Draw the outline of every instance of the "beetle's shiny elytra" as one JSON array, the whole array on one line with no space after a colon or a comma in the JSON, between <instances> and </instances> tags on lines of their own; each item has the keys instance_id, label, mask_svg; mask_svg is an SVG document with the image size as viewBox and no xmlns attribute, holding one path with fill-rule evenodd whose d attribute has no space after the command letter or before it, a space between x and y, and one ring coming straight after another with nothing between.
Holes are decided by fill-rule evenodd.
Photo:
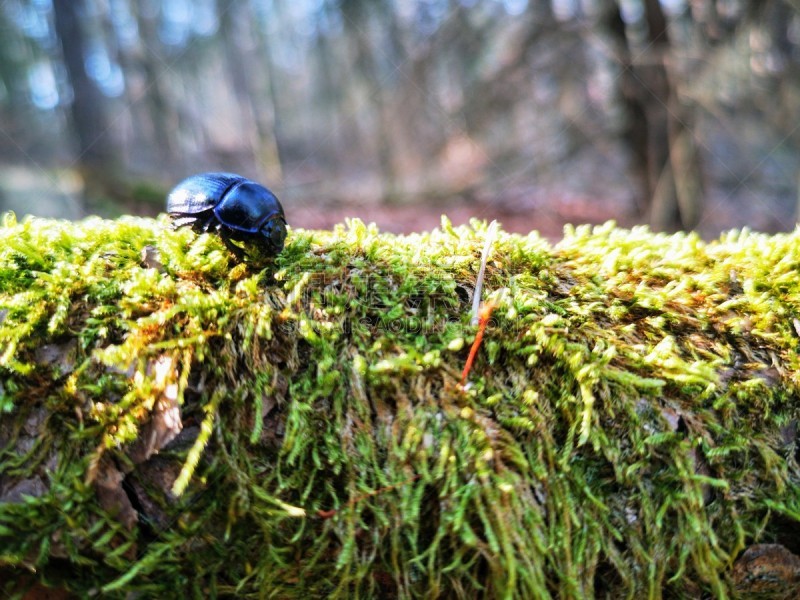
<instances>
[{"instance_id":1,"label":"beetle's shiny elytra","mask_svg":"<svg viewBox=\"0 0 800 600\"><path fill-rule=\"evenodd\" d=\"M286 235L286 222L282 206L273 193L262 185L235 174L219 172L209 172L192 176L179 183L170 193L167 200L167 211L173 219L174 227L190 226L197 232L216 231L226 245L239 259L243 259L243 250L230 241L235 240L255 245L268 254L277 255L283 248Z\"/></svg>"}]
</instances>

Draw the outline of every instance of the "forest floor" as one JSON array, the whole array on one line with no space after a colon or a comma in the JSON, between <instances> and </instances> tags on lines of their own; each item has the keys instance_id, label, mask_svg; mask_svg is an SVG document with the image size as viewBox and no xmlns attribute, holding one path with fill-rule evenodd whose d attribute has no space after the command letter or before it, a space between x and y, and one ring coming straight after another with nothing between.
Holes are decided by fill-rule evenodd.
<instances>
[{"instance_id":1,"label":"forest floor","mask_svg":"<svg viewBox=\"0 0 800 600\"><path fill-rule=\"evenodd\" d=\"M357 217L366 222L375 222L381 231L404 233L430 230L440 225L442 215L446 215L454 225L464 224L475 218L488 221L497 219L505 231L523 234L535 230L552 243L562 239L564 224L599 224L613 219L619 226L629 228L644 222L631 202L610 198L601 198L570 193L541 195L530 194L471 201L457 200L408 204L362 204L298 205L286 206L287 218L292 226L315 229L327 229L349 218ZM703 239L716 239L724 231L745 227L761 232L774 233L794 230L796 221L795 206L790 202L766 204L744 196L724 197L708 197L703 216L696 229Z\"/></svg>"},{"instance_id":2,"label":"forest floor","mask_svg":"<svg viewBox=\"0 0 800 600\"><path fill-rule=\"evenodd\" d=\"M374 201L355 201L327 200L314 193L307 194L314 202L291 196L307 196L298 192L285 198L280 194L289 224L296 228L327 229L350 218L358 218L367 223L375 222L381 231L406 233L430 230L440 225L442 215L446 215L454 225L466 224L473 218L489 221L496 219L505 231L524 234L534 230L553 243L561 240L564 224L599 224L613 219L619 226L628 228L644 222L626 189L619 185L603 186L606 193L594 195L567 189L541 189L530 185L492 195L487 190L465 196L391 204ZM82 187L78 176L70 171L45 173L18 166L0 165L0 213L13 210L19 219L28 214L52 218L78 219L93 214L109 217L125 214L154 216L163 210L163 203L129 201L123 204L90 202L88 206L80 199ZM696 229L705 240L717 238L723 231L745 227L765 233L792 231L797 221L797 201L789 191L743 186L725 191L720 185L708 189L703 216Z\"/></svg>"}]
</instances>

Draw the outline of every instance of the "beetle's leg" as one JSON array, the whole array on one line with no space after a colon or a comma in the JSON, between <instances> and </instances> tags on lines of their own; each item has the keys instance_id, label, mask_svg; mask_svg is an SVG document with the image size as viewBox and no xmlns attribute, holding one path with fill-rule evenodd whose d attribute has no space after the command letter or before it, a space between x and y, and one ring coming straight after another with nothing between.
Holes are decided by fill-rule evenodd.
<instances>
[{"instance_id":1,"label":"beetle's leg","mask_svg":"<svg viewBox=\"0 0 800 600\"><path fill-rule=\"evenodd\" d=\"M210 229L212 229L215 222L213 212L204 216L198 217L193 226L194 231L200 234L204 233L208 233Z\"/></svg>"},{"instance_id":2,"label":"beetle's leg","mask_svg":"<svg viewBox=\"0 0 800 600\"><path fill-rule=\"evenodd\" d=\"M220 226L212 212L202 223L201 228L203 233L207 233L211 230L220 230Z\"/></svg>"},{"instance_id":3,"label":"beetle's leg","mask_svg":"<svg viewBox=\"0 0 800 600\"><path fill-rule=\"evenodd\" d=\"M225 245L236 257L240 261L244 261L244 254L243 250L232 243L227 232L226 232L225 228L220 228L219 235L221 239Z\"/></svg>"},{"instance_id":4,"label":"beetle's leg","mask_svg":"<svg viewBox=\"0 0 800 600\"><path fill-rule=\"evenodd\" d=\"M196 217L192 216L185 216L183 217L177 217L172 220L172 228L175 229L186 226L190 226L194 227L197 221Z\"/></svg>"}]
</instances>

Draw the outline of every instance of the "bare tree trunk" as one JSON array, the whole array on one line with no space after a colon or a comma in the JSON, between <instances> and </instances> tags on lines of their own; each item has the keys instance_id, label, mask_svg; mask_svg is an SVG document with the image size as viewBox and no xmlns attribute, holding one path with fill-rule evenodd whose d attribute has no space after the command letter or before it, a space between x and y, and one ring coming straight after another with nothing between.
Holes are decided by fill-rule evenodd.
<instances>
[{"instance_id":1,"label":"bare tree trunk","mask_svg":"<svg viewBox=\"0 0 800 600\"><path fill-rule=\"evenodd\" d=\"M631 36L622 18L618 0L606 0L602 20L603 26L610 35L620 64L619 92L626 115L626 124L623 137L631 153L631 170L640 190L639 208L642 215L647 214L652 228L658 230L691 229L698 223L702 212L704 190L702 168L698 149L693 137L691 113L678 99L676 76L670 69L671 47L666 18L659 0L642 0L646 30L646 47L635 60L630 42Z\"/></svg>"},{"instance_id":2,"label":"bare tree trunk","mask_svg":"<svg viewBox=\"0 0 800 600\"><path fill-rule=\"evenodd\" d=\"M649 129L645 106L642 100L643 96L642 84L633 72L632 54L618 0L605 0L600 20L601 26L609 35L620 72L617 92L622 105L624 122L622 136L630 155L630 171L637 188L636 198L638 211L642 216L648 214L652 192L648 175L648 145Z\"/></svg>"},{"instance_id":3,"label":"bare tree trunk","mask_svg":"<svg viewBox=\"0 0 800 600\"><path fill-rule=\"evenodd\" d=\"M357 74L362 80L372 105L373 113L377 126L374 130L378 164L381 172L382 197L386 200L391 200L396 196L398 179L393 158L391 118L389 106L385 97L386 92L380 78L380 70L366 34L369 30L368 19L369 3L364 0L340 0L340 8L343 18L344 26L353 44L353 60Z\"/></svg>"},{"instance_id":4,"label":"bare tree trunk","mask_svg":"<svg viewBox=\"0 0 800 600\"><path fill-rule=\"evenodd\" d=\"M800 97L800 43L793 31L798 21L794 18L800 7L800 0L796 0L797 8L786 2L779 2L772 5L765 16L764 25L772 42L776 54L780 61L779 65L780 71L771 78L770 87L774 92L775 101L767 113L774 126L783 131L790 132L795 144L800 145L800 132L796 128Z\"/></svg>"},{"instance_id":5,"label":"bare tree trunk","mask_svg":"<svg viewBox=\"0 0 800 600\"><path fill-rule=\"evenodd\" d=\"M64 62L73 93L73 100L70 108L73 128L78 141L78 155L76 162L86 175L114 168L116 161L115 147L110 135L105 109L105 100L102 94L85 69L85 33L81 26L80 19L81 14L86 12L85 0L53 0L55 30L61 44Z\"/></svg>"},{"instance_id":6,"label":"bare tree trunk","mask_svg":"<svg viewBox=\"0 0 800 600\"><path fill-rule=\"evenodd\" d=\"M328 122L334 144L349 148L352 144L352 129L343 126L345 121L341 116L346 113L345 102L345 92L340 84L343 78L343 71L341 61L334 53L339 46L332 41L330 37L324 34L320 34L316 37L313 52L315 63L312 92L315 99L314 106L315 114L324 115L324 122ZM342 176L348 163L347 153L333 152L329 154L332 167L338 178Z\"/></svg>"},{"instance_id":7,"label":"bare tree trunk","mask_svg":"<svg viewBox=\"0 0 800 600\"><path fill-rule=\"evenodd\" d=\"M176 161L178 150L176 146L176 136L178 120L174 108L174 103L167 93L162 77L163 71L161 67L162 61L155 55L160 45L157 29L158 23L153 16L145 15L137 2L130 2L131 10L135 17L139 31L139 43L136 52L135 60L144 77L142 96L133 99L135 103L145 100L152 130L152 144L158 156L162 170L169 171Z\"/></svg>"},{"instance_id":8,"label":"bare tree trunk","mask_svg":"<svg viewBox=\"0 0 800 600\"><path fill-rule=\"evenodd\" d=\"M275 80L276 74L273 57L272 42L266 28L263 23L254 30L256 49L261 57L261 63L256 56L253 64L260 64L264 71L263 85L259 94L251 99L254 104L259 129L262 141L262 153L260 160L267 170L269 175L270 169L276 181L283 179L283 160L281 154L278 86Z\"/></svg>"},{"instance_id":9,"label":"bare tree trunk","mask_svg":"<svg viewBox=\"0 0 800 600\"><path fill-rule=\"evenodd\" d=\"M258 164L265 170L265 178L273 184L282 180L282 168L275 131L275 121L274 92L272 88L270 62L265 42L253 26L254 17L250 4L241 0L234 0L231 5L220 11L220 27L228 72L242 117L243 137L249 140ZM258 51L263 55L255 56Z\"/></svg>"},{"instance_id":10,"label":"bare tree trunk","mask_svg":"<svg viewBox=\"0 0 800 600\"><path fill-rule=\"evenodd\" d=\"M652 196L650 223L654 230L691 229L696 225L702 212L703 187L699 153L692 136L689 113L678 99L674 75L670 70L671 46L665 16L659 0L643 0L649 45L645 53L645 65L639 69L645 86L650 93L646 100L649 129L648 175Z\"/></svg>"}]
</instances>

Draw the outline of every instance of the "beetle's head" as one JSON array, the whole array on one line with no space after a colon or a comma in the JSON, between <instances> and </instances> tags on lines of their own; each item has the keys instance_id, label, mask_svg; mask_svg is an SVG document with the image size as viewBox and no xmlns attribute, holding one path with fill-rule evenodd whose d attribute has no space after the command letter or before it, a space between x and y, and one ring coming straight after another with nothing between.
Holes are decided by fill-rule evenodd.
<instances>
[{"instance_id":1,"label":"beetle's head","mask_svg":"<svg viewBox=\"0 0 800 600\"><path fill-rule=\"evenodd\" d=\"M276 216L265 223L260 230L261 238L260 236L261 245L270 253L276 255L282 251L287 234L286 225L285 221L280 217Z\"/></svg>"}]
</instances>

